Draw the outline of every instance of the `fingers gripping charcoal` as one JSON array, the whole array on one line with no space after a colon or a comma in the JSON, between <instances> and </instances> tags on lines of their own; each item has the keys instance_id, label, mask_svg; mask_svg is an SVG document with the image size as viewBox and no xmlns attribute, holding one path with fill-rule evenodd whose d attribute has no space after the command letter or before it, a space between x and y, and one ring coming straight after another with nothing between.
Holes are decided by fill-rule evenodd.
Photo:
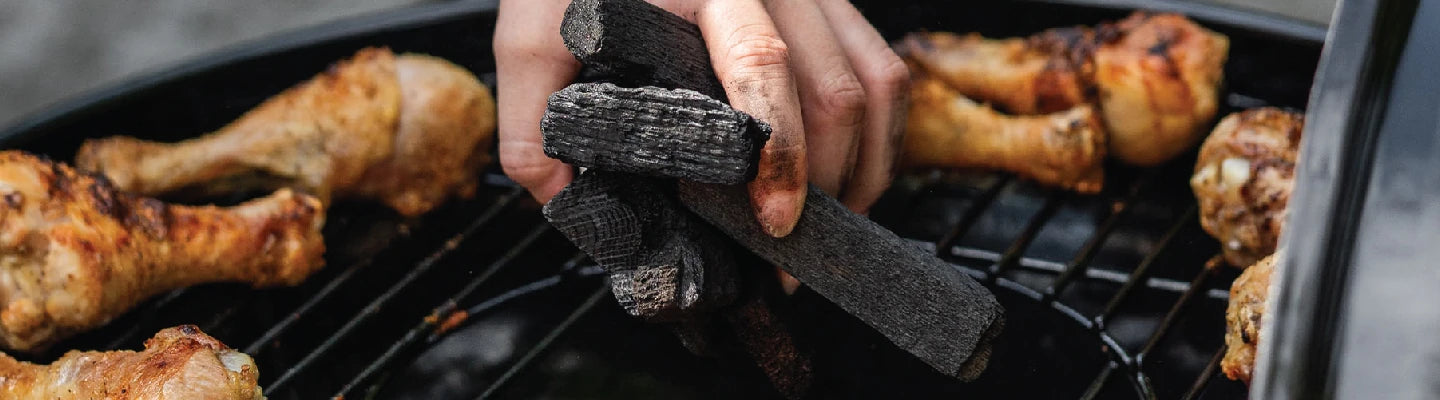
<instances>
[{"instance_id":1,"label":"fingers gripping charcoal","mask_svg":"<svg viewBox=\"0 0 1440 400\"><path fill-rule=\"evenodd\" d=\"M544 215L558 230L599 263L610 274L612 290L620 304L632 315L654 321L673 321L726 304L735 297L734 262L728 245L717 232L680 206L676 200L673 187L660 181L627 174L590 170L579 176L544 207Z\"/></svg>"},{"instance_id":2,"label":"fingers gripping charcoal","mask_svg":"<svg viewBox=\"0 0 1440 400\"><path fill-rule=\"evenodd\" d=\"M573 165L657 177L677 178L709 183L734 184L744 183L754 178L760 151L770 134L769 126L723 103L691 90L674 90L651 87L624 88L608 83L584 83L572 85L551 95L541 126L545 154Z\"/></svg>"},{"instance_id":3,"label":"fingers gripping charcoal","mask_svg":"<svg viewBox=\"0 0 1440 400\"><path fill-rule=\"evenodd\" d=\"M1003 326L1003 311L993 295L964 273L866 218L850 211L837 201L811 186L800 220L791 234L781 239L765 235L751 215L743 186L725 186L682 182L679 187L680 199L684 205L759 256L778 265L817 292L877 330L898 346L942 372L968 380L976 378L988 363L989 343Z\"/></svg>"},{"instance_id":4,"label":"fingers gripping charcoal","mask_svg":"<svg viewBox=\"0 0 1440 400\"><path fill-rule=\"evenodd\" d=\"M789 236L777 239L764 234L751 214L743 187L681 182L681 202L746 247L791 273L811 288L876 329L894 343L943 372L965 379L975 379L988 363L990 342L1003 328L1003 312L993 295L961 272L861 216L851 213L831 197L811 188L799 223ZM590 77L630 86L653 86L692 89L721 100L723 93L709 64L709 57L698 29L681 18L638 0L575 0L568 9L561 31L568 48L582 61Z\"/></svg>"}]
</instances>

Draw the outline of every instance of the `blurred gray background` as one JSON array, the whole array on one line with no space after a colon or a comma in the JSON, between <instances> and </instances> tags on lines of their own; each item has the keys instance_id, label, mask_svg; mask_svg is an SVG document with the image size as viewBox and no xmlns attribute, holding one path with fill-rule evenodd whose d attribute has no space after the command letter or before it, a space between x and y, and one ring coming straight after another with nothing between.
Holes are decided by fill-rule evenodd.
<instances>
[{"instance_id":1,"label":"blurred gray background","mask_svg":"<svg viewBox=\"0 0 1440 400\"><path fill-rule=\"evenodd\" d=\"M328 21L422 2L427 0L145 0L123 1L93 0L0 0L0 126L7 125L18 117L70 96L237 43ZM1233 5L1289 15L1321 23L1328 21L1335 0L1209 0Z\"/></svg>"}]
</instances>

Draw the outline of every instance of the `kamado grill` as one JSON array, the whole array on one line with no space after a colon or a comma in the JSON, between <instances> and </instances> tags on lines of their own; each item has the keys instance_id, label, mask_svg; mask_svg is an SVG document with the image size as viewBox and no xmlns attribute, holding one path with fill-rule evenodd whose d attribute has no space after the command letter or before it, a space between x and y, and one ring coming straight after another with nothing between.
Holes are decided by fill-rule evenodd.
<instances>
[{"instance_id":1,"label":"kamado grill","mask_svg":"<svg viewBox=\"0 0 1440 400\"><path fill-rule=\"evenodd\" d=\"M256 358L268 398L776 398L764 375L741 355L700 358L689 354L668 331L626 316L615 304L598 268L548 225L529 196L492 167L475 199L454 202L417 220L404 220L378 205L338 203L326 221L327 266L299 287L258 291L239 285L211 285L179 290L153 300L100 329L66 341L33 361L48 361L67 349L132 349L160 328L189 323ZM1044 188L1005 174L911 171L902 175L872 213L872 218L986 284L1006 308L1007 322L987 371L975 382L963 383L933 371L821 297L804 289L779 306L796 317L797 342L813 357L816 398L1241 398L1247 387L1219 375L1227 291L1236 269L1206 266L1219 247L1200 228L1188 181L1194 162L1193 152L1162 167L1142 170L1112 164L1104 192L1090 197ZM52 109L0 133L4 145L68 160L82 139L115 133L171 141L213 130L268 97L364 47L377 45L443 57L478 73L493 86L493 1L433 4L319 27L240 47L108 89ZM991 37L1020 36L1046 28L1119 19L1134 8L1182 12L1232 39L1220 114L1256 106L1305 107L1324 37L1324 28L1266 15L1179 1L1127 2L1123 8L1084 1L972 3L917 1L859 6L889 39L917 30L977 31Z\"/></svg>"}]
</instances>

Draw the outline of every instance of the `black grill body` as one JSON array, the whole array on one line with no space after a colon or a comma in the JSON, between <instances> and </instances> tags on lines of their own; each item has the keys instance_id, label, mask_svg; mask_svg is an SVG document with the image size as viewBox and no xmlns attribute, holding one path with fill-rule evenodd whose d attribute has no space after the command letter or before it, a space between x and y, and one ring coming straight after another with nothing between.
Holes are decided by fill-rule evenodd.
<instances>
[{"instance_id":1,"label":"black grill body","mask_svg":"<svg viewBox=\"0 0 1440 400\"><path fill-rule=\"evenodd\" d=\"M299 287L265 290L222 284L188 288L156 298L103 328L70 340L31 360L48 362L66 349L137 349L145 338L164 327L188 322L256 358L267 394L271 399L352 398L770 398L776 396L763 375L742 356L698 358L685 351L667 330L626 317L611 298L597 269L544 222L532 200L493 168L474 200L456 201L420 219L404 220L378 205L341 203L332 209L326 228L328 266ZM1008 320L988 371L976 382L962 384L935 372L814 293L802 290L783 306L796 317L797 337L816 362L815 398L1243 398L1245 386L1218 376L1227 291L1237 270L1204 267L1218 246L1200 230L1188 184L1194 153L1148 171L1108 165L1107 188L1097 196L1082 196L1046 189L1004 174L912 171L903 175L875 208L871 217L985 282L1006 307ZM0 132L0 144L69 160L83 138L120 134L175 141L215 129L272 95L364 47L379 45L440 56L473 70L493 86L493 4L453 1L331 24L232 49L64 103ZM1264 105L1304 108L1324 29L1233 10L1166 1L1149 4L1157 9L1182 11L1232 38L1222 113ZM914 1L901 4L860 2L862 9L891 40L914 30L978 31L990 36L1025 35L1045 28L1118 19L1129 11L1076 3Z\"/></svg>"}]
</instances>

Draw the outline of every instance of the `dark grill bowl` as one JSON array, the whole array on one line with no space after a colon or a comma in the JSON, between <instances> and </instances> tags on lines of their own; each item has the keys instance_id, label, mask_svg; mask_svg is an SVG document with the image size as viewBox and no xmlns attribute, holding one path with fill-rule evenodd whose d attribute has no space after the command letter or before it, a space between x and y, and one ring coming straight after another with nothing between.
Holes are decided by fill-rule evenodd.
<instances>
[{"instance_id":1,"label":"dark grill bowl","mask_svg":"<svg viewBox=\"0 0 1440 400\"><path fill-rule=\"evenodd\" d=\"M684 351L668 331L628 318L617 308L594 267L542 220L537 205L505 178L492 171L476 199L454 202L422 218L406 221L373 204L339 204L332 210L326 229L328 266L299 287L263 290L225 284L194 287L161 296L99 330L79 336L31 360L49 361L65 350L134 348L162 327L190 323L255 357L262 369L261 382L271 399L307 399L333 396L397 398L774 398L765 378L742 357L698 358ZM815 398L1243 398L1245 386L1218 377L1226 290L1237 271L1204 268L1218 248L1199 228L1187 181L1194 153L1160 168L1141 170L1112 165L1104 193L1084 197L1042 188L1006 175L915 171L902 175L871 216L987 283L1007 308L1008 323L988 371L977 382L961 384L932 371L814 293L802 290L787 307L798 316L797 336L816 362ZM381 45L448 58L476 72L493 85L493 4L459 2L428 5L319 27L236 48L62 104L0 132L2 144L68 161L82 139L117 134L174 141L216 129L270 96L366 46ZM1153 7L1183 11L1232 39L1223 112L1263 105L1303 108L1325 30L1268 16L1165 0ZM1023 35L1048 27L1119 19L1128 11L1077 4L918 2L862 4L862 8L890 40L913 30L978 31L991 36ZM454 329L441 332L436 326L459 308L472 313Z\"/></svg>"}]
</instances>

